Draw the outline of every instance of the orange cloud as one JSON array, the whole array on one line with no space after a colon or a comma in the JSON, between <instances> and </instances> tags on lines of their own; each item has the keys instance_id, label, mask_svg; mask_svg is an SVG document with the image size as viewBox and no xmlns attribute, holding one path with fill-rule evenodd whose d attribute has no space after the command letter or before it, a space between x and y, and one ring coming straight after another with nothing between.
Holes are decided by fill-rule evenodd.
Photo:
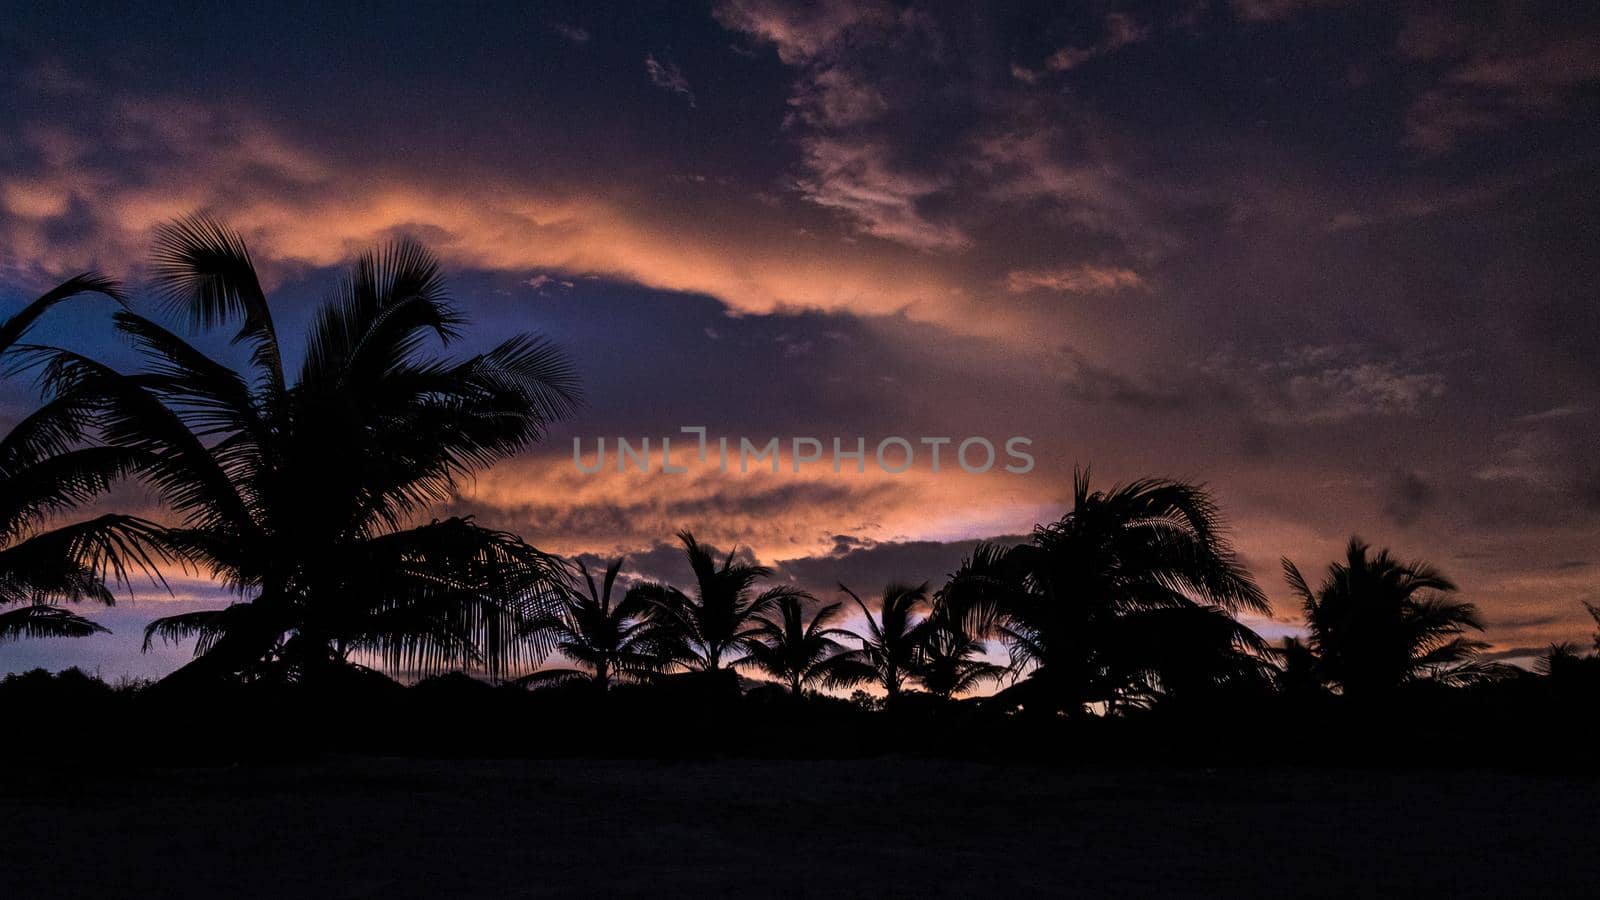
<instances>
[{"instance_id":1,"label":"orange cloud","mask_svg":"<svg viewBox=\"0 0 1600 900\"><path fill-rule=\"evenodd\" d=\"M268 275L299 265L329 266L398 231L418 233L454 265L499 270L546 270L571 275L592 274L632 281L648 287L713 295L738 313L804 308L872 315L903 313L914 318L960 324L968 320L954 313L971 300L959 272L913 251L797 233L752 195L716 199L717 215L690 214L703 197L670 198L665 204L645 202L632 185L593 183L584 191L497 176L441 181L426 173L376 173L355 169L296 146L257 116L173 101L141 100L115 103L123 152L110 159L95 153L88 137L60 124L23 131L34 161L33 170L0 179L0 200L9 214L0 223L0 254L38 277L96 266L125 272L143 257L152 226L187 212L208 209L241 226Z\"/></svg>"},{"instance_id":2,"label":"orange cloud","mask_svg":"<svg viewBox=\"0 0 1600 900\"><path fill-rule=\"evenodd\" d=\"M1016 533L1060 512L1055 481L1045 472L1019 476L994 469L982 475L963 472L949 461L950 447L937 474L924 463L896 475L876 468L870 443L864 473L847 463L836 474L829 459L792 472L786 447L779 473L757 466L741 473L735 460L726 473L692 464L693 452L674 447L674 459L688 464L688 473L617 472L614 457L605 471L586 475L576 470L570 453L519 458L500 464L463 487L460 502L489 523L519 531L542 548L554 552L626 552L645 548L685 526L720 544L749 546L758 558L768 562L826 553L841 530L872 540L954 540L972 535ZM585 461L593 462L594 440L584 442Z\"/></svg>"}]
</instances>

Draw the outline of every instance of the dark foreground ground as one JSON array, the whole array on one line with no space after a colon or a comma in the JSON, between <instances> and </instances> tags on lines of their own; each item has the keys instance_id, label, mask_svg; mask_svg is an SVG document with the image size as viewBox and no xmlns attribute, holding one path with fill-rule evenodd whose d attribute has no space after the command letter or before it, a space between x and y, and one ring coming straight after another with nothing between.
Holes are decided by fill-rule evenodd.
<instances>
[{"instance_id":1,"label":"dark foreground ground","mask_svg":"<svg viewBox=\"0 0 1600 900\"><path fill-rule=\"evenodd\" d=\"M877 896L1078 894L1135 897L1190 895L1594 896L1600 881L1600 782L1583 778L1474 772L1390 773L1368 771L1116 769L912 760L650 762L562 760L440 761L348 757L293 765L125 772L79 779L46 765L27 776L13 765L0 786L0 895L7 897L487 897L620 895Z\"/></svg>"}]
</instances>

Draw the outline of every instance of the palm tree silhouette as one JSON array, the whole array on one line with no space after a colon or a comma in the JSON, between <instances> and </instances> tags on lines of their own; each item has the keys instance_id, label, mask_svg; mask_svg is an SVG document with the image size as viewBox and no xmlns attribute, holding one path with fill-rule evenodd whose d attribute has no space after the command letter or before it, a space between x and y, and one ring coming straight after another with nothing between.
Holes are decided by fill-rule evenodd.
<instances>
[{"instance_id":1,"label":"palm tree silhouette","mask_svg":"<svg viewBox=\"0 0 1600 900\"><path fill-rule=\"evenodd\" d=\"M83 355L44 347L33 352L47 386L65 395L93 399L97 427L108 446L145 455L143 473L182 521L164 534L166 545L237 591L243 599L224 609L161 618L150 625L145 641L196 638L196 658L174 677L239 675L302 679L367 657L390 669L432 672L476 664L495 673L542 649L518 636L522 621L555 602L560 565L515 537L459 518L419 523L431 503L451 499L459 478L539 441L547 425L571 413L577 401L577 381L565 357L546 340L513 335L487 352L453 360L424 353L429 339L448 346L465 320L448 299L435 257L408 240L360 257L314 320L297 380L286 377L273 318L247 249L239 234L212 220L191 216L158 229L152 277L170 305L200 331L238 320L234 342L250 347L249 372L240 374L144 316L120 311L116 323L149 363L144 371L128 376Z\"/></svg>"},{"instance_id":2,"label":"palm tree silhouette","mask_svg":"<svg viewBox=\"0 0 1600 900\"><path fill-rule=\"evenodd\" d=\"M866 634L855 634L862 646L842 654L834 664L832 684L842 686L864 682L874 682L885 690L885 703L891 705L901 697L909 682L917 674L928 619L921 614L928 608L928 584L910 585L891 583L883 590L879 614L875 616L859 595L844 585L839 586L859 607L866 619Z\"/></svg>"},{"instance_id":3,"label":"palm tree silhouette","mask_svg":"<svg viewBox=\"0 0 1600 900\"><path fill-rule=\"evenodd\" d=\"M916 673L924 688L940 699L947 700L958 694L973 690L986 682L998 681L1008 673L1008 667L983 659L989 648L983 639L993 631L995 622L985 607L966 602L974 598L973 593L952 588L948 583L934 598L933 609L925 628L916 663Z\"/></svg>"},{"instance_id":4,"label":"palm tree silhouette","mask_svg":"<svg viewBox=\"0 0 1600 900\"><path fill-rule=\"evenodd\" d=\"M1109 709L1128 703L1145 704L1156 696L1260 678L1260 638L1232 618L1237 610L1268 611L1265 597L1236 559L1215 504L1202 488L1180 481L1146 479L1091 492L1086 469L1075 472L1073 508L1057 522L1036 527L1031 541L1008 550L981 544L955 575L948 590L965 595L968 606L993 618L1021 681L997 694L1001 702L1078 715L1097 702Z\"/></svg>"},{"instance_id":5,"label":"palm tree silhouette","mask_svg":"<svg viewBox=\"0 0 1600 900\"><path fill-rule=\"evenodd\" d=\"M755 617L745 657L735 661L734 665L755 668L787 685L793 695L798 696L806 689L834 683L844 649L838 638L853 637L850 631L830 625L840 614L842 603L832 603L819 608L808 621L803 613L806 603L812 599L808 595L793 593L779 598L772 608Z\"/></svg>"},{"instance_id":6,"label":"palm tree silhouette","mask_svg":"<svg viewBox=\"0 0 1600 900\"><path fill-rule=\"evenodd\" d=\"M779 586L756 592L756 583L772 574L767 567L735 562L736 550L731 550L720 565L705 546L700 544L688 529L677 532L696 580L692 596L671 585L648 583L637 585L629 592L648 605L665 656L693 670L719 671L730 654L746 654L753 645L760 626L756 618L786 597L805 597L804 592L790 586Z\"/></svg>"},{"instance_id":7,"label":"palm tree silhouette","mask_svg":"<svg viewBox=\"0 0 1600 900\"><path fill-rule=\"evenodd\" d=\"M110 514L41 531L39 526L110 488L117 480L134 473L146 459L135 450L85 445L93 423L92 410L83 397L65 391L52 397L38 410L19 421L0 441L0 606L15 606L0 612L0 641L26 637L81 637L107 631L92 621L56 604L89 601L111 606L116 598L106 584L107 577L130 587L127 568L134 567L159 580L152 552L159 554L154 524L133 516ZM93 292L126 304L119 284L103 276L88 272L63 282L0 323L0 359L16 351L22 355L37 349L20 343L40 317L57 304Z\"/></svg>"},{"instance_id":8,"label":"palm tree silhouette","mask_svg":"<svg viewBox=\"0 0 1600 900\"><path fill-rule=\"evenodd\" d=\"M1194 605L1150 609L1123 617L1108 629L1108 653L1113 681L1121 685L1111 702L1113 706L1147 707L1159 701L1180 702L1202 699L1225 690L1267 692L1272 687L1274 671L1266 643L1254 631L1236 620L1228 609L1214 605Z\"/></svg>"},{"instance_id":9,"label":"palm tree silhouette","mask_svg":"<svg viewBox=\"0 0 1600 900\"><path fill-rule=\"evenodd\" d=\"M614 586L625 559L618 557L607 566L599 583L581 559L577 563L584 582L584 591L565 590L557 609L532 619L523 630L541 643L550 643L577 668L546 668L520 679L523 684L547 684L585 680L603 691L620 681L645 681L660 671L664 664L648 618L649 606L639 594L626 592L618 602L613 601Z\"/></svg>"},{"instance_id":10,"label":"palm tree silhouette","mask_svg":"<svg viewBox=\"0 0 1600 900\"><path fill-rule=\"evenodd\" d=\"M930 693L944 700L973 690L987 682L998 681L1007 673L1008 667L983 659L988 645L956 625L934 616L925 635L916 665L917 678Z\"/></svg>"},{"instance_id":11,"label":"palm tree silhouette","mask_svg":"<svg viewBox=\"0 0 1600 900\"><path fill-rule=\"evenodd\" d=\"M1400 562L1386 549L1372 555L1368 544L1352 536L1343 562L1330 563L1326 580L1314 591L1295 565L1285 558L1282 563L1288 585L1301 601L1309 630L1309 643L1324 677L1340 686L1347 696L1363 700L1388 694L1406 682L1427 681L1459 685L1501 672L1501 667L1482 663L1476 657L1488 644L1464 636L1468 630L1483 630L1475 605L1449 597L1457 586L1427 562Z\"/></svg>"}]
</instances>

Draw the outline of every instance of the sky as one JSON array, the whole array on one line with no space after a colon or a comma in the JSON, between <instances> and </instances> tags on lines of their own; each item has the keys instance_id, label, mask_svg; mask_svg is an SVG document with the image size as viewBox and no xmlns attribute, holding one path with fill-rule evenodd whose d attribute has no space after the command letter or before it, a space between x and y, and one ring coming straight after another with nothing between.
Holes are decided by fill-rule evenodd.
<instances>
[{"instance_id":1,"label":"sky","mask_svg":"<svg viewBox=\"0 0 1600 900\"><path fill-rule=\"evenodd\" d=\"M532 329L564 344L585 378L586 408L540 446L477 477L442 514L470 514L559 554L627 555L636 576L683 578L671 533L685 527L833 600L841 580L867 595L891 579L939 581L982 538L1013 540L1065 511L1075 466L1089 466L1096 486L1153 474L1204 482L1219 498L1243 558L1274 602L1274 616L1247 620L1269 637L1297 632L1300 616L1281 579L1280 558L1320 570L1353 535L1440 566L1481 609L1495 653L1516 658L1593 631L1581 602L1600 602L1600 368L1592 362L1600 336L1600 14L1579 4L1246 0L1182 3L791 3L730 0L620 4L207 4L179 11L34 3L9 10L0 27L0 312L8 313L70 273L100 268L140 288L152 227L181 214L206 211L242 231L268 286L282 335L299 334L340 267L361 250L403 235L420 238L444 258L454 296L474 321L467 344ZM143 621L226 600L212 585L184 576L100 614L114 636L0 646L0 670L78 664L109 677L159 675L184 658L184 647L137 653ZM572 443L672 437L677 461L690 462L686 427L785 446L782 470L660 472L578 472ZM95 300L54 312L33 336L129 362ZM788 464L793 437L868 442L867 472ZM970 474L947 456L969 436L996 444L996 466ZM0 426L15 421L37 399L24 379L0 385ZM907 472L880 470L871 450L891 435L917 446ZM1006 472L1005 439L1028 437L1032 471ZM921 438L952 438L935 473ZM107 502L150 504L131 486Z\"/></svg>"}]
</instances>

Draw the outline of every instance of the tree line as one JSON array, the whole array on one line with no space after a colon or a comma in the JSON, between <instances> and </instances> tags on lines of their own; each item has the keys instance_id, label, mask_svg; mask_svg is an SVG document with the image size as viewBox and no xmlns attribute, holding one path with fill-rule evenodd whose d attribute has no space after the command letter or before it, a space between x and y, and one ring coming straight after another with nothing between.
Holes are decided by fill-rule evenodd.
<instances>
[{"instance_id":1,"label":"tree line","mask_svg":"<svg viewBox=\"0 0 1600 900\"><path fill-rule=\"evenodd\" d=\"M249 354L242 372L132 309L120 284L92 272L67 281L0 324L0 353L10 374L32 374L43 400L0 441L0 637L89 636L105 630L72 607L114 603L113 588L178 567L212 576L237 596L226 608L157 618L144 641L193 641L194 658L165 680L174 685L237 681L313 684L363 666L420 676L464 669L531 687L574 685L594 690L745 670L800 693L868 688L890 707L912 692L947 701L983 692L992 707L1079 716L1240 694L1330 692L1374 702L1417 682L1461 686L1510 676L1508 668L1484 658L1480 613L1431 564L1405 561L1357 540L1315 580L1285 559L1284 578L1303 608L1307 637L1271 646L1238 618L1270 612L1264 593L1239 562L1214 499L1201 486L1154 477L1097 490L1077 472L1070 509L1016 547L979 544L942 585L887 584L871 600L841 584L839 601L823 602L731 552L721 557L686 530L678 535L693 578L682 586L642 581L620 588L621 558L594 572L464 517L427 518L464 477L529 448L582 404L577 374L562 350L538 335L517 334L482 352L452 356L467 319L449 298L437 258L408 240L359 256L315 315L296 374L286 372L275 323L244 240L218 221L189 216L158 228L150 272L156 294L195 333L226 327ZM80 351L25 341L38 319L60 303L93 293L112 301L115 327L139 353L143 365L127 373ZM168 522L122 513L73 518L129 478L159 494ZM1587 664L1594 657L1560 644L1540 663L1546 672Z\"/></svg>"}]
</instances>

